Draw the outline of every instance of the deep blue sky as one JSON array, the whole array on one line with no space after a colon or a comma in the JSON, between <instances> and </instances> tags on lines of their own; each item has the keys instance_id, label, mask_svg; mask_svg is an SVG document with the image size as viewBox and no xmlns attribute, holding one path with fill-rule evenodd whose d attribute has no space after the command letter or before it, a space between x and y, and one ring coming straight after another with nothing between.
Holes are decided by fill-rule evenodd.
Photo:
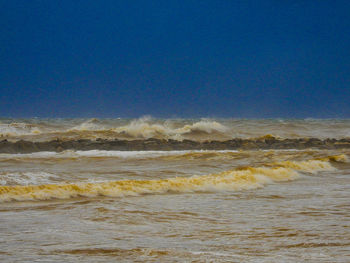
<instances>
[{"instance_id":1,"label":"deep blue sky","mask_svg":"<svg viewBox=\"0 0 350 263\"><path fill-rule=\"evenodd\" d=\"M0 117L136 117L148 114L157 117L225 117L262 118L281 117L350 118L350 1L294 0L228 1L88 1L30 1L0 0Z\"/></svg>"}]
</instances>

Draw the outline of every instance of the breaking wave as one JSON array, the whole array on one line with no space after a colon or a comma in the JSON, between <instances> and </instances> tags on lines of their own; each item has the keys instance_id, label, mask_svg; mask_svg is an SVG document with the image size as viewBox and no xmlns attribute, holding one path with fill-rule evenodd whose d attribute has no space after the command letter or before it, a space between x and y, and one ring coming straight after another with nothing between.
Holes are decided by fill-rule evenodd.
<instances>
[{"instance_id":1,"label":"breaking wave","mask_svg":"<svg viewBox=\"0 0 350 263\"><path fill-rule=\"evenodd\" d=\"M149 118L142 118L134 121L127 125L112 129L113 131L117 133L121 136L125 136L126 138L141 139L157 138L158 139L169 139L182 140L187 138L191 138L203 136L206 138L210 135L220 135L225 137L223 138L228 138L227 131L228 133L228 128L221 124L215 121L202 120L198 122L192 124L188 124L181 127L175 127L171 122L157 123L152 123Z\"/></svg>"},{"instance_id":2,"label":"breaking wave","mask_svg":"<svg viewBox=\"0 0 350 263\"><path fill-rule=\"evenodd\" d=\"M139 119L133 120L125 124L120 124L104 122L98 119L90 119L72 127L67 128L55 126L50 129L45 129L45 136L58 138L84 138L89 139L100 138L139 139L150 139L148 138L181 140L186 139L213 139L213 136L219 136L223 139L227 139L231 137L230 130L225 126L217 121L203 120L189 124L182 123L178 123L171 121L161 121L155 122L151 117L145 117ZM0 135L7 138L25 136L29 137L41 134L42 137L43 130L39 129L38 125L22 123L13 123L9 124L0 124Z\"/></svg>"},{"instance_id":3,"label":"breaking wave","mask_svg":"<svg viewBox=\"0 0 350 263\"><path fill-rule=\"evenodd\" d=\"M56 175L51 173L44 172L40 171L42 172L1 172L0 175L0 185L33 185L44 184L48 184L52 182L52 180L57 180L60 178Z\"/></svg>"},{"instance_id":4,"label":"breaking wave","mask_svg":"<svg viewBox=\"0 0 350 263\"><path fill-rule=\"evenodd\" d=\"M48 141L57 139L66 140L72 140L87 139L94 140L98 138L112 140L116 139L123 140L154 139L169 140L169 139L182 141L183 140L204 141L209 140L223 141L235 138L248 139L266 139L273 138L280 139L315 138L323 140L328 138L343 139L349 138L350 120L319 120L315 121L307 120L255 120L233 119L216 119L212 118L206 119L156 119L149 117L144 117L137 119L79 119L6 119L0 120L0 138L7 139L14 141L20 140L37 141Z\"/></svg>"},{"instance_id":5,"label":"breaking wave","mask_svg":"<svg viewBox=\"0 0 350 263\"><path fill-rule=\"evenodd\" d=\"M102 130L107 129L98 119L94 118L77 125L72 128L68 129L68 131L88 131L86 130L95 131L93 130L98 131Z\"/></svg>"},{"instance_id":6,"label":"breaking wave","mask_svg":"<svg viewBox=\"0 0 350 263\"><path fill-rule=\"evenodd\" d=\"M330 171L335 169L330 162L333 161L346 161L347 156L331 156L322 159L303 161L290 161L272 164L261 167L247 167L230 170L215 174L187 177L177 177L168 179L148 180L126 180L94 183L54 184L19 186L0 186L0 199L2 202L13 201L21 201L59 199L66 199L78 197L88 197L107 196L111 197L134 196L142 194L186 193L187 192L208 192L229 191L246 190L260 188L270 183L288 181L293 180L299 177L299 172L309 172Z\"/></svg>"},{"instance_id":7,"label":"breaking wave","mask_svg":"<svg viewBox=\"0 0 350 263\"><path fill-rule=\"evenodd\" d=\"M20 135L31 135L40 134L41 132L41 130L37 127L34 125L26 123L15 122L7 124L1 123L0 124L0 135L3 136L10 136L15 135L13 136Z\"/></svg>"}]
</instances>

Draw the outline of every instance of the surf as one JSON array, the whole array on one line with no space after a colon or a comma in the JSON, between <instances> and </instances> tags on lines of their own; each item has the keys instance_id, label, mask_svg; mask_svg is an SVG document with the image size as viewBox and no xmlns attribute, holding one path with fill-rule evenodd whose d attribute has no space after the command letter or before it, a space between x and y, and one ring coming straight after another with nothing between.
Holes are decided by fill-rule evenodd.
<instances>
[{"instance_id":1,"label":"surf","mask_svg":"<svg viewBox=\"0 0 350 263\"><path fill-rule=\"evenodd\" d=\"M23 185L9 186L0 186L0 202L19 201L35 201L55 199L67 199L79 197L91 198L100 196L113 197L136 196L144 194L156 194L177 193L202 192L239 191L261 188L268 184L279 182L291 181L297 179L301 173L313 173L323 171L331 171L335 169L331 162L338 161L342 162L347 161L347 156L332 156L321 159L313 159L306 161L286 161L259 167L243 167L212 174L204 175L197 175L189 177L176 177L165 179L143 180L123 180L92 183L52 184L21 186Z\"/></svg>"}]
</instances>

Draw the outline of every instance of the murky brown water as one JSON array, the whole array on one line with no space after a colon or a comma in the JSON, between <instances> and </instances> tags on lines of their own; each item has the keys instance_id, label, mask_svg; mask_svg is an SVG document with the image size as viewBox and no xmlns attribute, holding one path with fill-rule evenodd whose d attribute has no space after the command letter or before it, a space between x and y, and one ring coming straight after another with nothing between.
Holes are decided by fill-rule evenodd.
<instances>
[{"instance_id":1,"label":"murky brown water","mask_svg":"<svg viewBox=\"0 0 350 263\"><path fill-rule=\"evenodd\" d=\"M0 154L0 262L190 262L350 262L350 165L349 161L350 149L322 150L317 149L297 150L287 150L221 151L125 151L66 151L58 153L42 152L23 154ZM344 128L341 133L349 131Z\"/></svg>"},{"instance_id":2,"label":"murky brown water","mask_svg":"<svg viewBox=\"0 0 350 263\"><path fill-rule=\"evenodd\" d=\"M294 120L282 119L252 120L246 119L155 119L148 117L137 119L25 119L0 119L0 138L11 140L17 140L22 139L36 141L46 141L54 139L94 139L98 138L109 139L145 139L150 138L184 140L182 139L197 140L225 140L233 138L255 138L267 135L272 135L278 138L298 138L313 137L321 139L330 138L343 138L350 137L350 120L332 119L319 120L315 119Z\"/></svg>"}]
</instances>

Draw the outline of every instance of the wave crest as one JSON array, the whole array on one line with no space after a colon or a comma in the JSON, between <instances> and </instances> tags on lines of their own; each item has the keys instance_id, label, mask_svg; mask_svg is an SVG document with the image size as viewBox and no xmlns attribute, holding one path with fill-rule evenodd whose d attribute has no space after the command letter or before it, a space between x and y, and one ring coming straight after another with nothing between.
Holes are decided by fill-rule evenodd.
<instances>
[{"instance_id":1,"label":"wave crest","mask_svg":"<svg viewBox=\"0 0 350 263\"><path fill-rule=\"evenodd\" d=\"M206 139L210 138L210 135L221 135L224 139L229 137L227 133L229 129L223 125L215 121L203 120L196 122L192 124L187 124L181 127L175 127L173 123L169 122L159 123L152 123L152 119L148 118L142 118L137 120L132 121L127 125L112 129L112 130L120 135L128 138L139 139L147 139L151 138L164 139L170 139L181 140L196 137Z\"/></svg>"},{"instance_id":2,"label":"wave crest","mask_svg":"<svg viewBox=\"0 0 350 263\"><path fill-rule=\"evenodd\" d=\"M153 120L151 117L144 117L139 119L133 120L128 124L116 127L104 123L97 119L91 119L69 129L68 130L59 132L62 136L70 136L76 133L83 137L92 138L109 138L132 139L148 139L152 138L159 139L172 139L176 140L193 139L201 139L205 140L219 137L223 139L230 138L229 129L219 122L207 120L203 120L190 124L183 124L180 126L172 121L167 121L161 122Z\"/></svg>"},{"instance_id":3,"label":"wave crest","mask_svg":"<svg viewBox=\"0 0 350 263\"><path fill-rule=\"evenodd\" d=\"M46 184L50 183L52 180L59 179L57 175L50 173L44 172L40 171L42 172L1 172L0 175L0 184L3 185L29 185Z\"/></svg>"},{"instance_id":4,"label":"wave crest","mask_svg":"<svg viewBox=\"0 0 350 263\"><path fill-rule=\"evenodd\" d=\"M0 200L4 202L14 200L18 201L33 200L64 199L79 197L112 196L110 197L133 196L143 194L160 194L170 192L178 193L193 192L207 192L244 190L260 188L269 183L276 182L293 180L299 177L298 171L305 172L328 171L334 169L328 161L316 160L310 160L299 162L288 162L276 163L274 167L249 167L226 171L216 174L212 174L200 176L185 177L177 177L168 179L148 180L132 180L114 181L98 183L54 184L22 186L0 186Z\"/></svg>"},{"instance_id":5,"label":"wave crest","mask_svg":"<svg viewBox=\"0 0 350 263\"><path fill-rule=\"evenodd\" d=\"M3 136L10 136L27 135L31 135L40 134L41 132L41 130L39 128L32 124L16 122L15 122L8 124L0 123L0 135Z\"/></svg>"}]
</instances>

